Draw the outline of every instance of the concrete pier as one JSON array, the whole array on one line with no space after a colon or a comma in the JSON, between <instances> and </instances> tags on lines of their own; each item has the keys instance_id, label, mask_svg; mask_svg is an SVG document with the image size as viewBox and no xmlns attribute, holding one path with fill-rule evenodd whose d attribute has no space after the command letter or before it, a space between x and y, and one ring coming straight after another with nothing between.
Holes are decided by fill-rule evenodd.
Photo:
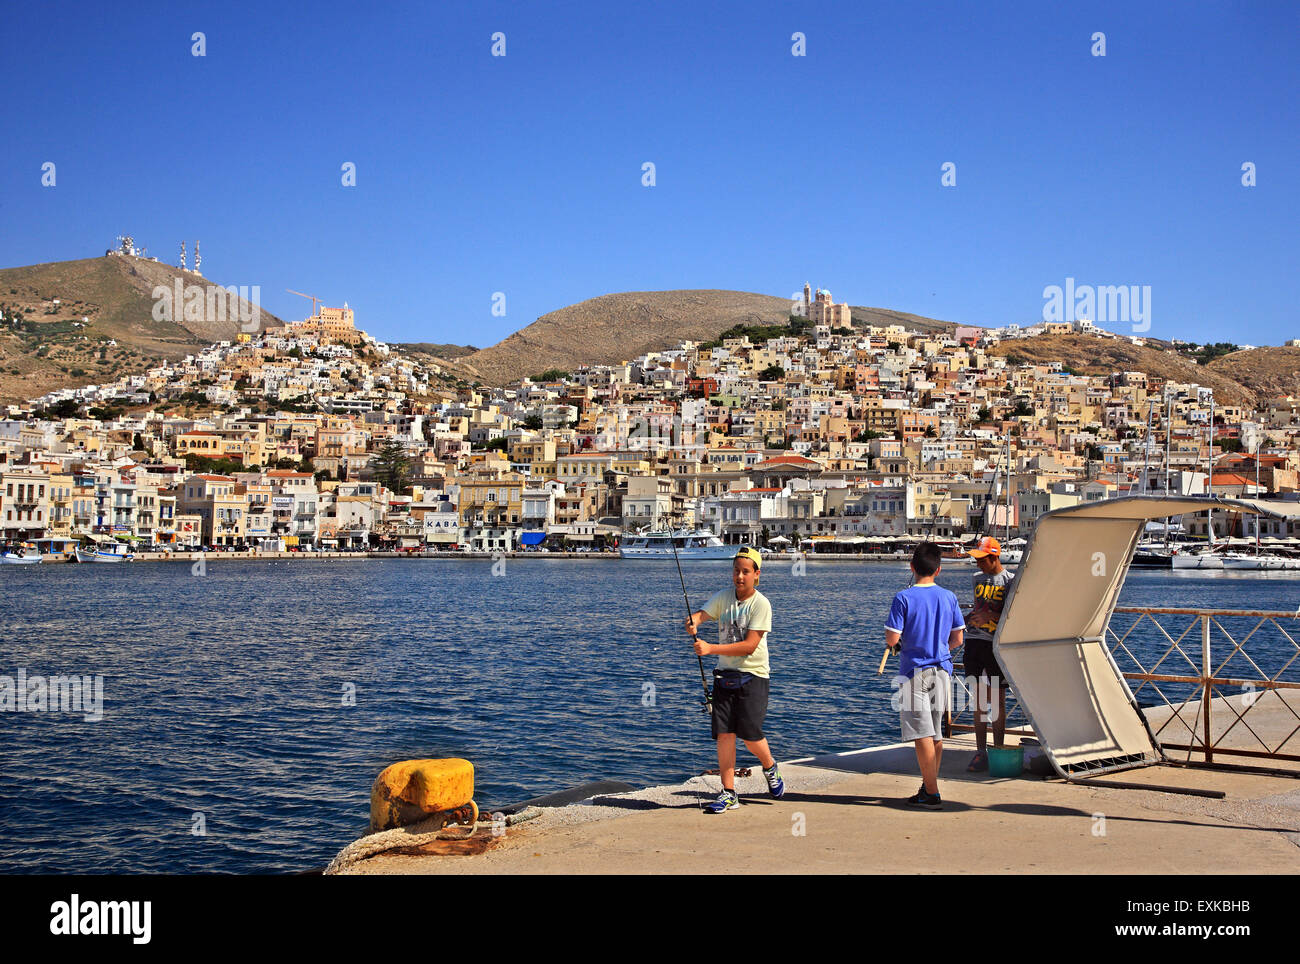
<instances>
[{"instance_id":1,"label":"concrete pier","mask_svg":"<svg viewBox=\"0 0 1300 964\"><path fill-rule=\"evenodd\" d=\"M457 856L414 853L378 855L348 870L360 874L812 873L975 874L1293 874L1300 871L1300 780L1291 777L1161 766L1115 774L1113 781L1222 790L1228 795L1220 800L1153 791L1083 786L1029 776L1003 780L964 772L975 748L971 735L947 739L939 786L946 807L941 811L915 810L904 803L920 783L912 744L897 744L782 763L788 791L781 801L770 799L760 775L736 781L743 807L720 815L705 815L698 806L718 792L717 777L695 778L683 784L595 798L580 805L544 810L537 819L509 828L483 852Z\"/></svg>"}]
</instances>

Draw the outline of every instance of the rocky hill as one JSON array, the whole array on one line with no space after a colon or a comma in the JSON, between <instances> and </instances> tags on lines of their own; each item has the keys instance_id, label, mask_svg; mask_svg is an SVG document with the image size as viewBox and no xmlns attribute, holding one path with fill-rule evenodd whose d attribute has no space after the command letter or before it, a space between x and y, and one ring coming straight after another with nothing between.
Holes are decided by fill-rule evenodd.
<instances>
[{"instance_id":1,"label":"rocky hill","mask_svg":"<svg viewBox=\"0 0 1300 964\"><path fill-rule=\"evenodd\" d=\"M420 342L418 343L391 343L392 347L404 353L416 354L415 353L451 360L471 354L479 350L474 346L459 346L461 345Z\"/></svg>"},{"instance_id":2,"label":"rocky hill","mask_svg":"<svg viewBox=\"0 0 1300 964\"><path fill-rule=\"evenodd\" d=\"M1184 383L1195 383L1215 389L1216 400L1221 404L1242 404L1254 407L1259 394L1252 384L1242 382L1214 366L1202 366L1185 356L1157 348L1138 346L1126 341L1106 339L1085 335L1042 335L1036 337L1003 341L989 352L1009 359L1039 364L1057 361L1078 374L1103 375L1128 370L1139 371Z\"/></svg>"},{"instance_id":3,"label":"rocky hill","mask_svg":"<svg viewBox=\"0 0 1300 964\"><path fill-rule=\"evenodd\" d=\"M1209 362L1207 369L1237 382L1253 391L1261 400L1278 396L1300 396L1300 347L1262 347L1238 351L1215 359Z\"/></svg>"},{"instance_id":4,"label":"rocky hill","mask_svg":"<svg viewBox=\"0 0 1300 964\"><path fill-rule=\"evenodd\" d=\"M20 401L60 388L110 381L123 374L139 372L160 360L179 357L220 340L232 340L242 324L273 325L281 320L235 296L206 298L208 287L218 287L215 281L148 259L119 255L0 269L0 402ZM161 285L174 294L179 281L183 303L170 312L155 311L154 289ZM204 302L185 311L185 291L192 285L203 286Z\"/></svg>"},{"instance_id":5,"label":"rocky hill","mask_svg":"<svg viewBox=\"0 0 1300 964\"><path fill-rule=\"evenodd\" d=\"M498 343L456 360L477 373L484 382L498 385L549 369L571 370L581 364L618 364L645 352L670 348L682 340L706 341L735 325L774 325L788 322L791 302L785 298L722 290L677 290L657 292L626 292L600 296L549 313Z\"/></svg>"},{"instance_id":6,"label":"rocky hill","mask_svg":"<svg viewBox=\"0 0 1300 964\"><path fill-rule=\"evenodd\" d=\"M682 340L709 341L735 325L773 326L787 324L791 310L790 299L744 292L706 289L608 294L548 313L530 325L494 345L455 360L489 384L501 384L549 369L571 370L581 364L616 364L646 352L671 348ZM878 325L903 324L919 330L952 330L953 324L886 309L851 307L854 325Z\"/></svg>"},{"instance_id":7,"label":"rocky hill","mask_svg":"<svg viewBox=\"0 0 1300 964\"><path fill-rule=\"evenodd\" d=\"M888 309L867 307L851 306L850 311L854 326L866 326L887 327L893 325L903 325L907 330L950 333L958 326L954 323Z\"/></svg>"}]
</instances>

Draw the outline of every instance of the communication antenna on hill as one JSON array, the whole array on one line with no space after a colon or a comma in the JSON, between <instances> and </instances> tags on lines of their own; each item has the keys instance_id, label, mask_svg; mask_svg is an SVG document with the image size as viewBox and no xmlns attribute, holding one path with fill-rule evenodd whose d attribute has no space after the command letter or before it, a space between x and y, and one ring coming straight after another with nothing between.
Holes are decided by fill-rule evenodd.
<instances>
[{"instance_id":1,"label":"communication antenna on hill","mask_svg":"<svg viewBox=\"0 0 1300 964\"><path fill-rule=\"evenodd\" d=\"M185 271L187 270L187 265L186 244L183 240L180 244L180 260L179 264L180 270Z\"/></svg>"},{"instance_id":2,"label":"communication antenna on hill","mask_svg":"<svg viewBox=\"0 0 1300 964\"><path fill-rule=\"evenodd\" d=\"M201 264L200 243L196 238L195 245L195 261L194 274L201 274L200 268Z\"/></svg>"}]
</instances>

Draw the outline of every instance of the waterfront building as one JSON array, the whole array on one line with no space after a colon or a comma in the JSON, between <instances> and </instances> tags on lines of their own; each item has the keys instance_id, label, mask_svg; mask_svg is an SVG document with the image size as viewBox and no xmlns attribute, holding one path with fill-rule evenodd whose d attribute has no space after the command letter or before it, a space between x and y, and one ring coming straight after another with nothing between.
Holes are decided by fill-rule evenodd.
<instances>
[{"instance_id":1,"label":"waterfront building","mask_svg":"<svg viewBox=\"0 0 1300 964\"><path fill-rule=\"evenodd\" d=\"M671 519L673 507L673 483L671 478L645 475L628 477L625 495L622 500L622 521L625 529L648 528L658 530L666 526Z\"/></svg>"},{"instance_id":2,"label":"waterfront building","mask_svg":"<svg viewBox=\"0 0 1300 964\"><path fill-rule=\"evenodd\" d=\"M0 535L7 541L21 541L44 537L50 525L51 506L49 492L50 482L47 473L32 468L14 467L0 473L0 510L3 514L0 524Z\"/></svg>"},{"instance_id":3,"label":"waterfront building","mask_svg":"<svg viewBox=\"0 0 1300 964\"><path fill-rule=\"evenodd\" d=\"M201 523L200 538L202 544L212 546L232 546L244 541L247 498L231 476L208 474L192 474L184 480L176 504L178 514L197 516Z\"/></svg>"},{"instance_id":4,"label":"waterfront building","mask_svg":"<svg viewBox=\"0 0 1300 964\"><path fill-rule=\"evenodd\" d=\"M459 480L458 511L461 526L468 529L472 527L503 528L507 526L518 526L522 517L522 495L525 481L521 476L514 475L495 479L467 478Z\"/></svg>"}]
</instances>

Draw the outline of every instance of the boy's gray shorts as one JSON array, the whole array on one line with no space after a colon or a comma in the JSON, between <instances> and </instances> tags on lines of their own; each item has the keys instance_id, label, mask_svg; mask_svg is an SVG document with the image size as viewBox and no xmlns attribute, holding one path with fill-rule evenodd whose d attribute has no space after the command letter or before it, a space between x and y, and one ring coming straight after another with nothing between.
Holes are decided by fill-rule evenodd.
<instances>
[{"instance_id":1,"label":"boy's gray shorts","mask_svg":"<svg viewBox=\"0 0 1300 964\"><path fill-rule=\"evenodd\" d=\"M942 739L942 720L950 704L951 682L949 674L940 667L925 667L917 670L911 679L901 679L898 692L902 740L906 742L926 738Z\"/></svg>"}]
</instances>

